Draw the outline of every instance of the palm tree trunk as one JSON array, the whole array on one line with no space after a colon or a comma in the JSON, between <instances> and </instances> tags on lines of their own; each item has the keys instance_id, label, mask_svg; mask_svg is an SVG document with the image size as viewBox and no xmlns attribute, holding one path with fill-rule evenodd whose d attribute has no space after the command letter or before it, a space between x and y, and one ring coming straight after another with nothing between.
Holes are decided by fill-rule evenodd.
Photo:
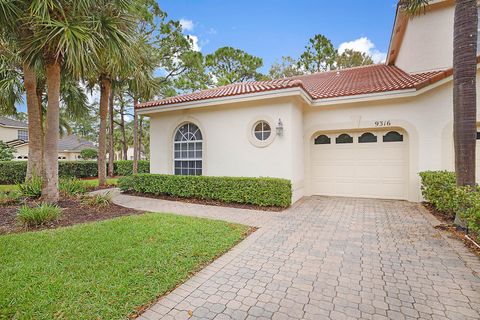
<instances>
[{"instance_id":1,"label":"palm tree trunk","mask_svg":"<svg viewBox=\"0 0 480 320\"><path fill-rule=\"evenodd\" d=\"M124 112L125 114L124 105L122 102L121 106L120 115L121 119L120 124L121 132L122 136L123 160L128 160L128 147L126 135L125 123Z\"/></svg>"},{"instance_id":2,"label":"palm tree trunk","mask_svg":"<svg viewBox=\"0 0 480 320\"><path fill-rule=\"evenodd\" d=\"M28 121L29 141L29 145L27 169L26 180L30 179L35 176L41 177L43 173L43 133L40 109L38 105L37 96L37 82L35 70L25 63L23 64L24 84L26 94Z\"/></svg>"},{"instance_id":3,"label":"palm tree trunk","mask_svg":"<svg viewBox=\"0 0 480 320\"><path fill-rule=\"evenodd\" d=\"M56 60L46 64L47 94L48 100L45 129L44 154L44 168L42 192L42 200L48 203L57 203L59 198L58 183L58 151L59 129L59 112L60 90L60 63Z\"/></svg>"},{"instance_id":4,"label":"palm tree trunk","mask_svg":"<svg viewBox=\"0 0 480 320\"><path fill-rule=\"evenodd\" d=\"M133 138L134 145L133 146L134 150L133 169L133 174L137 174L138 172L139 149L138 130L138 115L136 111L136 107L138 103L138 99L134 97L134 119Z\"/></svg>"},{"instance_id":5,"label":"palm tree trunk","mask_svg":"<svg viewBox=\"0 0 480 320\"><path fill-rule=\"evenodd\" d=\"M110 96L109 109L109 154L108 175L111 177L115 176L114 175L114 89L112 88Z\"/></svg>"},{"instance_id":6,"label":"palm tree trunk","mask_svg":"<svg viewBox=\"0 0 480 320\"><path fill-rule=\"evenodd\" d=\"M477 46L477 27L478 21L477 4L477 0L457 0L455 7L454 26L453 79L454 136L455 160L455 168L457 181L457 185L462 186L475 186L476 152L476 81L477 64L476 62ZM461 226L460 218L456 217L455 222Z\"/></svg>"},{"instance_id":7,"label":"palm tree trunk","mask_svg":"<svg viewBox=\"0 0 480 320\"><path fill-rule=\"evenodd\" d=\"M100 98L100 116L99 141L98 164L98 174L99 186L104 187L106 184L106 127L107 121L108 105L110 93L111 85L111 80L107 76L103 75L100 78L100 85L101 89Z\"/></svg>"}]
</instances>

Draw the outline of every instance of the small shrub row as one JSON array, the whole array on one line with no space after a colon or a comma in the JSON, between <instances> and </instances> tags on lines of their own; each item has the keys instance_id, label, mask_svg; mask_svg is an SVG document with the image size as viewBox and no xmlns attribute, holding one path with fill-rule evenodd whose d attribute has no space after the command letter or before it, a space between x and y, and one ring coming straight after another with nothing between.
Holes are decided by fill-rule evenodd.
<instances>
[{"instance_id":1,"label":"small shrub row","mask_svg":"<svg viewBox=\"0 0 480 320\"><path fill-rule=\"evenodd\" d=\"M96 161L59 161L59 177L83 178L94 177L98 176L98 169ZM26 175L27 163L26 161L0 161L0 184L13 184L22 183L25 179ZM133 170L133 161L129 160L120 160L114 162L114 175L121 176L131 175ZM138 165L138 173L148 173L150 165L149 161L141 160Z\"/></svg>"},{"instance_id":2,"label":"small shrub row","mask_svg":"<svg viewBox=\"0 0 480 320\"><path fill-rule=\"evenodd\" d=\"M22 184L18 184L18 188L21 194L26 198L38 198L41 196L42 190L42 179L39 177L33 177L33 178L26 181Z\"/></svg>"},{"instance_id":3,"label":"small shrub row","mask_svg":"<svg viewBox=\"0 0 480 320\"><path fill-rule=\"evenodd\" d=\"M267 206L288 207L291 203L292 192L291 187L291 183L289 180L274 178L223 177L203 176L190 176L174 175L152 174L141 174L132 176L126 176L119 179L119 188L124 191L156 195L165 195L184 198L192 198L208 200L214 200L229 203L234 203L251 204L261 206Z\"/></svg>"},{"instance_id":4,"label":"small shrub row","mask_svg":"<svg viewBox=\"0 0 480 320\"><path fill-rule=\"evenodd\" d=\"M69 197L74 197L82 195L86 193L87 191L87 186L84 181L73 178L64 178L59 180L59 192L63 195Z\"/></svg>"},{"instance_id":5,"label":"small shrub row","mask_svg":"<svg viewBox=\"0 0 480 320\"><path fill-rule=\"evenodd\" d=\"M86 196L81 199L82 204L86 206L96 207L100 209L100 208L104 208L110 206L112 203L112 198L111 193L107 192L103 194L97 194L89 196Z\"/></svg>"},{"instance_id":6,"label":"small shrub row","mask_svg":"<svg viewBox=\"0 0 480 320\"><path fill-rule=\"evenodd\" d=\"M21 193L17 190L12 190L10 191L0 191L0 206L13 205L19 203L22 198L22 197Z\"/></svg>"},{"instance_id":7,"label":"small shrub row","mask_svg":"<svg viewBox=\"0 0 480 320\"><path fill-rule=\"evenodd\" d=\"M30 207L26 205L21 207L17 214L17 219L19 223L26 227L40 226L48 222L55 221L60 217L61 213L61 208L55 205L45 204L41 204L35 207Z\"/></svg>"},{"instance_id":8,"label":"small shrub row","mask_svg":"<svg viewBox=\"0 0 480 320\"><path fill-rule=\"evenodd\" d=\"M428 202L434 205L436 209L448 215L453 219L457 213L467 222L468 228L480 237L480 191L477 186L474 191L469 187L456 187L455 173L446 171L426 171L420 173L422 184L421 188L423 196Z\"/></svg>"}]
</instances>

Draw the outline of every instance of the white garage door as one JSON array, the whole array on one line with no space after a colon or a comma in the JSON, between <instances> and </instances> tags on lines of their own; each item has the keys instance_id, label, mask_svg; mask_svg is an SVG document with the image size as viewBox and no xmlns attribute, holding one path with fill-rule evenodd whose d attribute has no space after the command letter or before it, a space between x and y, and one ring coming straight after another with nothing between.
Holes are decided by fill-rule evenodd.
<instances>
[{"instance_id":1,"label":"white garage door","mask_svg":"<svg viewBox=\"0 0 480 320\"><path fill-rule=\"evenodd\" d=\"M408 161L408 150L407 135L397 129L388 131L354 132L342 132L318 134L312 143L311 150L311 186L313 194L337 196L360 197L394 199L407 199Z\"/></svg>"}]
</instances>

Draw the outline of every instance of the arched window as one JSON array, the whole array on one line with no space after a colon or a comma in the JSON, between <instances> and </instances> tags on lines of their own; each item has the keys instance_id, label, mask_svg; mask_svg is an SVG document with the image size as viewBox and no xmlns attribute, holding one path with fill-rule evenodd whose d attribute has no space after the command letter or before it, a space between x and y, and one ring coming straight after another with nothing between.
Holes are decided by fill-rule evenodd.
<instances>
[{"instance_id":1,"label":"arched window","mask_svg":"<svg viewBox=\"0 0 480 320\"><path fill-rule=\"evenodd\" d=\"M176 130L174 141L174 174L179 175L202 175L202 135L200 130L194 123L186 123Z\"/></svg>"},{"instance_id":2,"label":"arched window","mask_svg":"<svg viewBox=\"0 0 480 320\"><path fill-rule=\"evenodd\" d=\"M344 134L339 135L336 139L336 144L344 144L353 143L353 137L349 135L344 133Z\"/></svg>"},{"instance_id":3,"label":"arched window","mask_svg":"<svg viewBox=\"0 0 480 320\"><path fill-rule=\"evenodd\" d=\"M383 142L399 142L403 141L403 135L398 132L394 131L391 131L389 132L383 136Z\"/></svg>"},{"instance_id":4,"label":"arched window","mask_svg":"<svg viewBox=\"0 0 480 320\"><path fill-rule=\"evenodd\" d=\"M361 143L373 143L377 142L377 136L369 132L365 132L358 138L358 142Z\"/></svg>"},{"instance_id":5,"label":"arched window","mask_svg":"<svg viewBox=\"0 0 480 320\"><path fill-rule=\"evenodd\" d=\"M331 143L331 139L328 136L324 135L320 135L314 140L314 144L318 145L321 144L329 144Z\"/></svg>"}]
</instances>

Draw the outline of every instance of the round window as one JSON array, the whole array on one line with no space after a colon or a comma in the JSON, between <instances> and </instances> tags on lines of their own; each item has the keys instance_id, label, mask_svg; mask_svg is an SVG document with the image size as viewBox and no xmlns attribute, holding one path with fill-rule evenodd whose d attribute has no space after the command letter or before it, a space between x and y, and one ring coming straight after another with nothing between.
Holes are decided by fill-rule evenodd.
<instances>
[{"instance_id":1,"label":"round window","mask_svg":"<svg viewBox=\"0 0 480 320\"><path fill-rule=\"evenodd\" d=\"M266 140L270 137L271 133L271 128L269 124L265 121L259 121L261 122L257 122L254 127L254 132L255 138L261 141L265 141Z\"/></svg>"}]
</instances>

